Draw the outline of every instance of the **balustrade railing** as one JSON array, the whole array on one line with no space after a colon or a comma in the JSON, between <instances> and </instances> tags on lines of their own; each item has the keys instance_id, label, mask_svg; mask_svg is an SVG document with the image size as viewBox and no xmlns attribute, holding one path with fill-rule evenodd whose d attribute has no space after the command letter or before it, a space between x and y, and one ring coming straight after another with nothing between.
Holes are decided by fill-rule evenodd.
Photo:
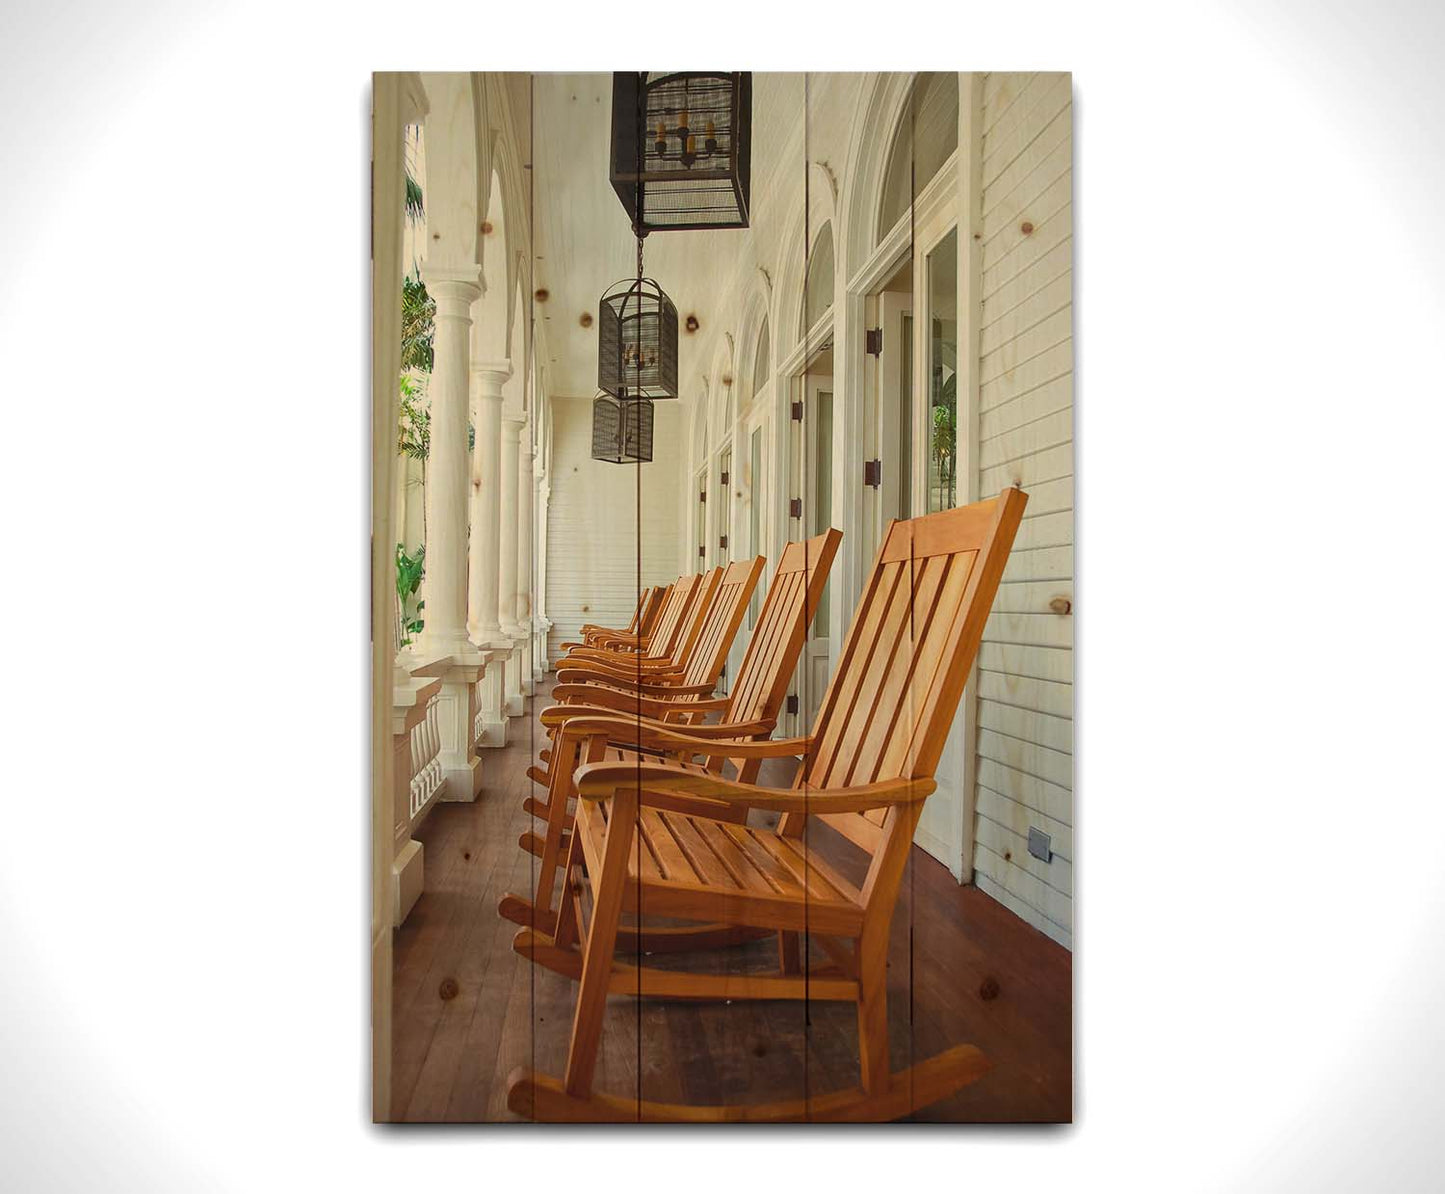
<instances>
[{"instance_id":1,"label":"balustrade railing","mask_svg":"<svg viewBox=\"0 0 1445 1194\"><path fill-rule=\"evenodd\" d=\"M443 773L440 755L442 742L439 718L439 696L435 694L428 700L424 716L411 730L411 764L409 818L413 827L435 798L443 783Z\"/></svg>"}]
</instances>

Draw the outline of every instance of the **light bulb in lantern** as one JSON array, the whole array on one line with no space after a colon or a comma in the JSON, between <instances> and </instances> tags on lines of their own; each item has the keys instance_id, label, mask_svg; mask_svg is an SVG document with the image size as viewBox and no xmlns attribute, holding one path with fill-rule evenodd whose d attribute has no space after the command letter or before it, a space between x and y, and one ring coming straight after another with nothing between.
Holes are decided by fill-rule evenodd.
<instances>
[{"instance_id":1,"label":"light bulb in lantern","mask_svg":"<svg viewBox=\"0 0 1445 1194\"><path fill-rule=\"evenodd\" d=\"M709 155L716 153L718 148L716 136L715 123L711 120L706 122L705 149L705 153Z\"/></svg>"},{"instance_id":2,"label":"light bulb in lantern","mask_svg":"<svg viewBox=\"0 0 1445 1194\"><path fill-rule=\"evenodd\" d=\"M661 155L665 153L666 149L666 127L664 121L659 120L656 133L655 148L657 154Z\"/></svg>"}]
</instances>

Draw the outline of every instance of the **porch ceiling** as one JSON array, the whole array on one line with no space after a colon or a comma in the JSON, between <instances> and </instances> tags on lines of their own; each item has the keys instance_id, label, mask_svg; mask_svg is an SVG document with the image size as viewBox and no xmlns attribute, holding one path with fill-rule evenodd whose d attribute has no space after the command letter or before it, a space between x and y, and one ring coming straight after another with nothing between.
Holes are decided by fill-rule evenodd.
<instances>
[{"instance_id":1,"label":"porch ceiling","mask_svg":"<svg viewBox=\"0 0 1445 1194\"><path fill-rule=\"evenodd\" d=\"M535 74L533 96L534 225L536 240L535 287L547 290L548 299L534 308L545 329L549 391L562 396L590 396L596 390L597 310L599 297L614 282L635 273L635 245L625 213L607 178L612 75L601 73ZM681 324L692 313L701 324L698 334L680 333L680 382L684 399L695 396L711 363L711 335L728 283L738 265L742 233L681 231L653 234L646 241L646 273L660 283L676 303ZM781 102L802 95L796 75L757 75L754 83L753 208L786 145L789 130L801 111L796 103ZM593 316L590 328L581 326L584 312Z\"/></svg>"}]
</instances>

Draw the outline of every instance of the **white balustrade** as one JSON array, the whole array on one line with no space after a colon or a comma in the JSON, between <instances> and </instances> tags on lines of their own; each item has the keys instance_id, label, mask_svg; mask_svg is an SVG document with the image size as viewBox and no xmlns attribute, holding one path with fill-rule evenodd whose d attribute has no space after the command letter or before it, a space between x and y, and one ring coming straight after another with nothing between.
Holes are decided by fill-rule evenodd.
<instances>
[{"instance_id":1,"label":"white balustrade","mask_svg":"<svg viewBox=\"0 0 1445 1194\"><path fill-rule=\"evenodd\" d=\"M440 756L442 743L439 716L439 695L434 695L428 700L424 717L411 731L410 821L413 829L435 799L443 783L443 770Z\"/></svg>"}]
</instances>

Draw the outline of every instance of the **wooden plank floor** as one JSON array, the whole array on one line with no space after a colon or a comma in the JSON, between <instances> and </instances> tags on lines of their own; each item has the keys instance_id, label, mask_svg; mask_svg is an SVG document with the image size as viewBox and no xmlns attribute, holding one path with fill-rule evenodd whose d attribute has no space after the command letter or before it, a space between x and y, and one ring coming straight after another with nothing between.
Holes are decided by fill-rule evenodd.
<instances>
[{"instance_id":1,"label":"wooden plank floor","mask_svg":"<svg viewBox=\"0 0 1445 1194\"><path fill-rule=\"evenodd\" d=\"M510 722L511 744L484 756L484 792L475 804L439 804L416 835L425 845L425 890L395 940L393 1117L404 1122L494 1122L514 1119L505 1104L506 1077L519 1064L561 1075L570 1031L573 983L523 960L510 949L516 926L497 916L497 902L505 892L531 893L535 860L516 845L519 834L533 825L520 806L535 786L523 774L542 738L532 715L547 703L550 678L524 716ZM959 887L944 867L915 847L893 925L889 985L889 1030L893 1066L899 1069L961 1042L977 1044L994 1064L983 1080L914 1116L917 1120L955 1122L1068 1122L1072 1116L1071 954L973 887ZM780 1002L670 1003L611 997L597 1072L596 1089L654 1100L705 1103L773 1100L819 1094L857 1084L856 1026L852 1004ZM705 956L717 969L765 970L773 963L775 948L767 941ZM810 844L854 881L862 877L845 842L825 828L810 832Z\"/></svg>"}]
</instances>

